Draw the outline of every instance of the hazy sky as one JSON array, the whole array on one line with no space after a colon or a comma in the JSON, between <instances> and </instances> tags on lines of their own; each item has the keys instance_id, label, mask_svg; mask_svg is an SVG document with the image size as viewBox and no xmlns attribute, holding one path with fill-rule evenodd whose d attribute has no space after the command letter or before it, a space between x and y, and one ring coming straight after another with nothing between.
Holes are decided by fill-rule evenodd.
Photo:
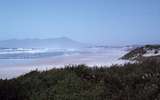
<instances>
[{"instance_id":1,"label":"hazy sky","mask_svg":"<svg viewBox=\"0 0 160 100\"><path fill-rule=\"evenodd\" d=\"M48 38L66 36L71 38L75 40L92 43L115 44L128 44L133 43L131 44L144 43L160 43L160 0L0 0L0 39L21 38Z\"/></svg>"}]
</instances>

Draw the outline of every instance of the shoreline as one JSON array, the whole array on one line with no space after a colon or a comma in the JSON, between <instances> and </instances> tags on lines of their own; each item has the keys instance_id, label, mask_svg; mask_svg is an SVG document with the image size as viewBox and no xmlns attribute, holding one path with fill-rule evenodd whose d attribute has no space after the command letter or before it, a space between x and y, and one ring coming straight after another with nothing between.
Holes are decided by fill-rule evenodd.
<instances>
[{"instance_id":1,"label":"shoreline","mask_svg":"<svg viewBox=\"0 0 160 100\"><path fill-rule=\"evenodd\" d=\"M1 67L0 70L1 68L0 73L0 79L10 79L18 77L21 75L23 75L30 72L31 71L36 70L41 71L45 71L55 68L63 68L68 65L79 65L84 64L88 66L89 67L103 67L101 66L105 67L109 67L113 65L122 65L126 63L129 63L129 61L125 60L119 60L115 61L115 63L99 63L93 64L89 63L91 64L87 63L89 64L83 63L74 63L70 64L72 63L64 64L55 64L51 63L45 64L40 63L36 65L35 64L25 65L18 65L6 67L2 67L0 66Z\"/></svg>"},{"instance_id":2,"label":"shoreline","mask_svg":"<svg viewBox=\"0 0 160 100\"><path fill-rule=\"evenodd\" d=\"M4 78L2 79L8 78L6 79L14 78L29 72L37 69L41 71L46 70L48 70L54 68L62 68L66 66L64 65L74 65L85 64L85 65L93 67L94 66L101 66L110 67L111 65L120 64L124 64L130 62L126 60L120 60L119 58L123 56L123 55L127 53L127 51L125 51L117 49L113 49L111 50L106 51L104 50L100 51L86 54L68 55L62 56L50 57L38 59L12 59L0 60L2 62L6 62L3 64L1 62L0 66L0 78Z\"/></svg>"}]
</instances>

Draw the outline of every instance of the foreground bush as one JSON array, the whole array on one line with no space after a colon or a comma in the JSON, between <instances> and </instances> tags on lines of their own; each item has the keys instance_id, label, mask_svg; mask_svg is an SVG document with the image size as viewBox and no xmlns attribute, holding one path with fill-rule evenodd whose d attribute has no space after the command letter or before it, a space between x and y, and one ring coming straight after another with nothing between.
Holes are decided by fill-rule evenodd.
<instances>
[{"instance_id":1,"label":"foreground bush","mask_svg":"<svg viewBox=\"0 0 160 100\"><path fill-rule=\"evenodd\" d=\"M144 62L134 64L116 65L109 68L105 67L96 67L90 68L85 65L66 66L66 68L58 69L54 69L47 71L40 72L36 71L33 71L25 75L19 77L15 79L7 80L0 80L0 100L160 100L160 61L153 59L152 60L142 61Z\"/></svg>"}]
</instances>

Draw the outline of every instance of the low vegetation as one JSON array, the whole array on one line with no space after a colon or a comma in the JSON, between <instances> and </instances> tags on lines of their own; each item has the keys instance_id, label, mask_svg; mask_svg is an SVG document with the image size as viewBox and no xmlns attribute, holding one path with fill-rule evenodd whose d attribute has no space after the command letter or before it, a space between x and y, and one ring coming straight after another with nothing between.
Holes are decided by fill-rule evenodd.
<instances>
[{"instance_id":1,"label":"low vegetation","mask_svg":"<svg viewBox=\"0 0 160 100\"><path fill-rule=\"evenodd\" d=\"M0 100L160 100L160 61L156 59L150 59L139 63L120 65L114 65L109 68L105 67L94 67L90 68L85 65L71 65L64 68L58 69L54 69L47 71L40 72L36 70L24 75L14 79L6 80L0 80Z\"/></svg>"},{"instance_id":2,"label":"low vegetation","mask_svg":"<svg viewBox=\"0 0 160 100\"><path fill-rule=\"evenodd\" d=\"M139 47L132 50L128 53L122 57L122 59L133 60L142 61L140 60L147 59L152 57L156 57L154 56L146 57L142 56L147 53L149 51L154 51L154 54L158 54L160 50L160 45L144 45L146 46ZM160 59L160 55L156 55L157 59L159 57Z\"/></svg>"},{"instance_id":3,"label":"low vegetation","mask_svg":"<svg viewBox=\"0 0 160 100\"><path fill-rule=\"evenodd\" d=\"M145 45L145 48L152 49L160 49L160 45Z\"/></svg>"}]
</instances>

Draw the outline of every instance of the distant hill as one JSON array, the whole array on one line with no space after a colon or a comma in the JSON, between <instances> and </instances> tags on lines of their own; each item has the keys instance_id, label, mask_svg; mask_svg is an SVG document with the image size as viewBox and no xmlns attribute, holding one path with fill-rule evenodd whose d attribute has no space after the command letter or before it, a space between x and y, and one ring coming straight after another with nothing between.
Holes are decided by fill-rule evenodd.
<instances>
[{"instance_id":1,"label":"distant hill","mask_svg":"<svg viewBox=\"0 0 160 100\"><path fill-rule=\"evenodd\" d=\"M128 53L122 57L122 59L133 60L137 60L147 58L151 58L155 57L153 58L158 57L159 59L160 55L160 45L147 45L139 47L138 47L132 50Z\"/></svg>"},{"instance_id":2,"label":"distant hill","mask_svg":"<svg viewBox=\"0 0 160 100\"><path fill-rule=\"evenodd\" d=\"M81 43L66 37L61 37L59 38L42 39L13 39L0 41L0 48L73 48L82 47L86 45L82 43Z\"/></svg>"}]
</instances>

